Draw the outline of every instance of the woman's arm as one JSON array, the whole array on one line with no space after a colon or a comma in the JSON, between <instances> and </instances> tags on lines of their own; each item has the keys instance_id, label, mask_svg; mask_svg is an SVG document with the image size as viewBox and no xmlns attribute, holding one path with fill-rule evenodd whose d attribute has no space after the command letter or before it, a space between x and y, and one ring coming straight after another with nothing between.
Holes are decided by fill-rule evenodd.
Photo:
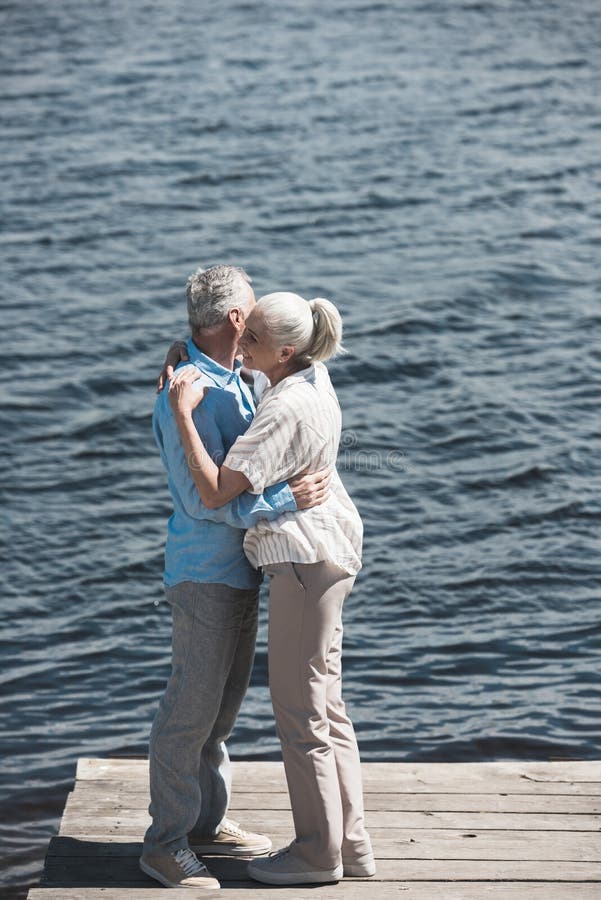
<instances>
[{"instance_id":1,"label":"woman's arm","mask_svg":"<svg viewBox=\"0 0 601 900\"><path fill-rule=\"evenodd\" d=\"M184 340L176 340L169 348L163 366L163 368L158 378L157 385L157 394L162 391L168 379L172 376L177 365L181 362L189 360L186 341Z\"/></svg>"},{"instance_id":2,"label":"woman's arm","mask_svg":"<svg viewBox=\"0 0 601 900\"><path fill-rule=\"evenodd\" d=\"M232 470L224 466L218 467L208 453L193 422L192 411L202 400L209 388L195 389L192 384L199 378L198 370L191 366L180 370L170 381L169 390L169 398L181 438L191 475L204 506L211 509L219 508L248 489L251 485L247 477L240 472Z\"/></svg>"}]
</instances>

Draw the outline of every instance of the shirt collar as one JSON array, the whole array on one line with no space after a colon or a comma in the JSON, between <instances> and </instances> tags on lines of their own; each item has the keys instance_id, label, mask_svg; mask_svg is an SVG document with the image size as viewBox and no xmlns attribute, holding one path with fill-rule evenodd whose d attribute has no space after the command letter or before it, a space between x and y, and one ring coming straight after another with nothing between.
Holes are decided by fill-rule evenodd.
<instances>
[{"instance_id":1,"label":"shirt collar","mask_svg":"<svg viewBox=\"0 0 601 900\"><path fill-rule=\"evenodd\" d=\"M200 351L191 337L187 339L186 344L190 362L196 365L217 384L223 386L229 383L234 375L238 377L241 366L241 362L235 359L233 371L223 366L201 351Z\"/></svg>"},{"instance_id":2,"label":"shirt collar","mask_svg":"<svg viewBox=\"0 0 601 900\"><path fill-rule=\"evenodd\" d=\"M315 364L310 364L305 368L286 377L274 385L270 385L263 391L263 397L269 392L272 396L296 383L305 381L314 385L316 379L317 367L321 365L319 362Z\"/></svg>"}]
</instances>

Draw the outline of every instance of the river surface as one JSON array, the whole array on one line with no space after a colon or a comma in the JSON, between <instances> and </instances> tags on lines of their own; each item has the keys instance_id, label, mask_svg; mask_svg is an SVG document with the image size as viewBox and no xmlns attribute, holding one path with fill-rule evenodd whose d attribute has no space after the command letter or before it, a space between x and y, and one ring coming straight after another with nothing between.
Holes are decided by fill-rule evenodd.
<instances>
[{"instance_id":1,"label":"river surface","mask_svg":"<svg viewBox=\"0 0 601 900\"><path fill-rule=\"evenodd\" d=\"M346 610L346 692L365 760L456 760L596 758L600 755L601 298L601 7L598 0L496 0L492 2L318 0L253 2L2 0L0 133L3 386L0 413L2 526L0 808L3 896L14 900L37 878L80 756L144 755L154 707L168 673L170 625L161 587L163 540L171 503L150 428L154 382L169 340L186 333L184 283L196 266L232 261L248 268L258 295L280 288L330 297L343 311L348 354L330 367L345 415L339 469L365 523L364 567ZM234 758L278 758L266 685L265 604L253 682L231 743Z\"/></svg>"}]
</instances>

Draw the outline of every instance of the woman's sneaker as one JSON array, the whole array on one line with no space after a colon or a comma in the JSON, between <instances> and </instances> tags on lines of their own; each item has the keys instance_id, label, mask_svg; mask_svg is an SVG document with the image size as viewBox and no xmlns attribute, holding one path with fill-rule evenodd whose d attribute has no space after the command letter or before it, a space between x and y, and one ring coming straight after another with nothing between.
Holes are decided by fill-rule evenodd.
<instances>
[{"instance_id":1,"label":"woman's sneaker","mask_svg":"<svg viewBox=\"0 0 601 900\"><path fill-rule=\"evenodd\" d=\"M265 855L272 849L272 841L265 835L246 831L240 827L238 823L228 819L224 819L220 826L220 832L214 837L198 837L193 834L189 835L189 841L199 855L210 854L232 856L245 856L249 857Z\"/></svg>"},{"instance_id":2,"label":"woman's sneaker","mask_svg":"<svg viewBox=\"0 0 601 900\"><path fill-rule=\"evenodd\" d=\"M187 887L199 889L220 889L220 884L211 874L204 864L199 861L196 856L190 849L182 848L170 854L148 854L141 857L139 863L141 870L165 886L174 888L181 887Z\"/></svg>"},{"instance_id":3,"label":"woman's sneaker","mask_svg":"<svg viewBox=\"0 0 601 900\"><path fill-rule=\"evenodd\" d=\"M263 883L285 885L331 883L338 881L343 877L343 868L341 864L328 870L316 870L308 863L294 856L287 847L266 858L252 861L247 868L248 875L255 880Z\"/></svg>"},{"instance_id":4,"label":"woman's sneaker","mask_svg":"<svg viewBox=\"0 0 601 900\"><path fill-rule=\"evenodd\" d=\"M344 877L372 877L376 872L375 860L373 854L369 853L352 861L343 860Z\"/></svg>"}]
</instances>

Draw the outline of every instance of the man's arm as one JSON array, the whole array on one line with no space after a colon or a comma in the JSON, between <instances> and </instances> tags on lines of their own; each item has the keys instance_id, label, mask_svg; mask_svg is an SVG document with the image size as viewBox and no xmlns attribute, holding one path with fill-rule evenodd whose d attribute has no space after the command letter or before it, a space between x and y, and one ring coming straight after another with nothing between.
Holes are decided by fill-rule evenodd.
<instances>
[{"instance_id":1,"label":"man's arm","mask_svg":"<svg viewBox=\"0 0 601 900\"><path fill-rule=\"evenodd\" d=\"M294 496L287 484L276 485L266 490L263 495L242 494L227 504L217 509L210 509L202 503L190 474L184 450L174 420L165 409L163 416L156 411L153 420L153 429L163 463L167 471L171 489L177 492L185 512L191 517L226 524L241 529L247 529L263 518L272 519L288 511L297 510Z\"/></svg>"},{"instance_id":2,"label":"man's arm","mask_svg":"<svg viewBox=\"0 0 601 900\"><path fill-rule=\"evenodd\" d=\"M168 411L164 409L164 415L154 413L153 424L155 436L172 487L177 493L187 514L193 518L208 520L227 524L237 528L246 529L262 519L272 520L286 512L312 507L323 503L328 494L331 473L326 471L297 476L288 483L284 482L269 487L261 494L257 495L244 492L225 505L216 509L210 509L202 503L191 477L185 455L174 420Z\"/></svg>"}]
</instances>

